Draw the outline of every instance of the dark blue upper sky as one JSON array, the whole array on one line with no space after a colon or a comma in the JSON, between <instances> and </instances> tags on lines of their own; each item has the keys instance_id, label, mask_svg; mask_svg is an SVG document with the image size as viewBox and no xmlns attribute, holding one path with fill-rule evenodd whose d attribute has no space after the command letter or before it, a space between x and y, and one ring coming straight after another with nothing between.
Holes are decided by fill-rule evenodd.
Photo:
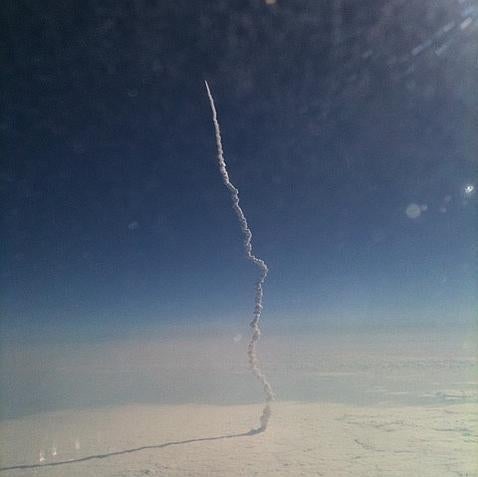
<instances>
[{"instance_id":1,"label":"dark blue upper sky","mask_svg":"<svg viewBox=\"0 0 478 477\"><path fill-rule=\"evenodd\" d=\"M2 288L3 330L38 329L53 325L100 327L106 335L119 327L221 320L246 323L252 309L255 268L244 260L240 231L216 167L214 133L203 80L208 79L216 100L229 170L254 234L255 251L272 269L265 290L265 321L290 320L342 326L378 324L451 324L471 321L476 304L476 204L478 133L477 9L471 1L323 1L180 1L67 1L59 2L8 2L2 6L1 146L2 150Z\"/></svg>"}]
</instances>

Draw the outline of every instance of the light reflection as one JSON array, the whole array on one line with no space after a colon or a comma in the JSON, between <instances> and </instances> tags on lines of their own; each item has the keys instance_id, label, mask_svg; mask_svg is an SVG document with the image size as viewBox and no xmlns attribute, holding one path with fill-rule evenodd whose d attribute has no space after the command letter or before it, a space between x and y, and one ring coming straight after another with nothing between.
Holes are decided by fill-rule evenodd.
<instances>
[{"instance_id":1,"label":"light reflection","mask_svg":"<svg viewBox=\"0 0 478 477\"><path fill-rule=\"evenodd\" d=\"M464 188L464 192L465 196L469 197L475 193L475 188L473 184L466 184Z\"/></svg>"}]
</instances>

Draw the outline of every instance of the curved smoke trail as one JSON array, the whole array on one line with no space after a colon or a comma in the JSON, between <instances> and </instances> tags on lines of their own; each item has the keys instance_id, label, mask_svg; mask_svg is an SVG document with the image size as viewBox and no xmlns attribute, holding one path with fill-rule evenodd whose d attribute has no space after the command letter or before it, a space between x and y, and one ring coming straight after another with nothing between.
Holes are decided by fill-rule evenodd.
<instances>
[{"instance_id":1,"label":"curved smoke trail","mask_svg":"<svg viewBox=\"0 0 478 477\"><path fill-rule=\"evenodd\" d=\"M205 81L206 88L212 112L215 131L217 150L217 154L219 169L225 185L229 191L232 199L233 207L239 222L243 236L243 243L246 257L258 267L260 271L260 276L256 283L255 300L255 306L253 316L253 320L249 323L252 330L251 338L248 347L248 359L250 368L259 381L263 385L266 403L261 416L260 420L261 426L255 431L260 432L265 431L271 415L271 408L270 404L274 397L271 386L259 366L256 351L256 346L261 334L259 323L263 307L262 303L263 297L263 285L268 273L268 268L265 262L253 254L252 247L252 233L249 227L244 213L239 204L239 191L230 181L225 162L220 129L213 97L207 81Z\"/></svg>"}]
</instances>

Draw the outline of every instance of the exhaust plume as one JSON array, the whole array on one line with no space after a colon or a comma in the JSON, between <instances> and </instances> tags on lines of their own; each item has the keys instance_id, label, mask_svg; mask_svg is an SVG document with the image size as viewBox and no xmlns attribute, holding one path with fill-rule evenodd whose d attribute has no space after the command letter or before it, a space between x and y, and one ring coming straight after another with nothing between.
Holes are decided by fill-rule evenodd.
<instances>
[{"instance_id":1,"label":"exhaust plume","mask_svg":"<svg viewBox=\"0 0 478 477\"><path fill-rule=\"evenodd\" d=\"M248 360L250 369L263 386L266 402L260 420L260 426L253 431L260 432L266 430L271 414L271 402L274 398L274 394L271 387L259 365L256 352L256 346L261 334L259 323L261 316L263 307L262 303L263 299L263 285L268 273L268 268L265 262L253 254L252 245L252 233L249 227L244 213L239 203L239 191L230 181L225 161L220 128L213 96L206 80L205 84L212 112L212 119L214 125L219 169L225 185L229 191L232 200L233 208L238 219L241 229L243 237L243 245L247 259L254 263L258 268L260 272L255 288L255 304L252 321L249 323L252 330L250 340L248 346Z\"/></svg>"}]
</instances>

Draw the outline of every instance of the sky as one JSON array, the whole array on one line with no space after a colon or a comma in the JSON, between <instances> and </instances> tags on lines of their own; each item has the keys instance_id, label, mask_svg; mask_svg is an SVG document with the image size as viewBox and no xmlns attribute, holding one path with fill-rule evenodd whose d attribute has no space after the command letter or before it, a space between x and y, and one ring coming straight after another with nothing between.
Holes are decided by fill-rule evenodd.
<instances>
[{"instance_id":1,"label":"sky","mask_svg":"<svg viewBox=\"0 0 478 477\"><path fill-rule=\"evenodd\" d=\"M118 335L162 325L196 326L202 323L245 324L251 318L257 269L244 258L240 230L217 168L214 132L203 80L208 80L216 101L229 171L254 235L254 252L266 261L271 271L265 286L264 326L276 324L340 329L468 326L477 318L476 243L478 120L477 24L478 6L471 0L356 1L153 1L67 1L59 2L9 2L2 6L1 146L2 166L0 189L2 208L1 286L2 336L54 336L62 330L88 338Z\"/></svg>"}]
</instances>

